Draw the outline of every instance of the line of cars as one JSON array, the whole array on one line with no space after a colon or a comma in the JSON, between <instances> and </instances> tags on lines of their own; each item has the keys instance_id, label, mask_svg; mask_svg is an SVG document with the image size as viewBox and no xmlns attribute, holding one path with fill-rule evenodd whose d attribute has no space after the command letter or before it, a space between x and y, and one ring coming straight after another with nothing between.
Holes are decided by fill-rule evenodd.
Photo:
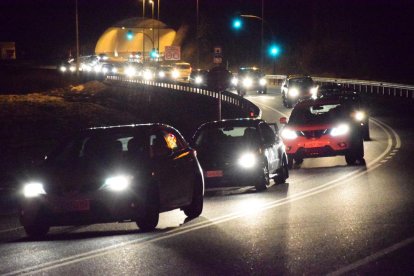
<instances>
[{"instance_id":1,"label":"line of cars","mask_svg":"<svg viewBox=\"0 0 414 276\"><path fill-rule=\"evenodd\" d=\"M180 209L191 219L199 216L203 209L203 198L205 186L211 187L217 184L235 186L255 186L259 192L268 188L272 177L278 183L284 183L289 176L287 158L282 141L278 135L276 124L270 125L260 119L233 119L206 123L200 126L189 144L175 128L160 123L98 127L81 131L67 138L21 179L20 221L29 237L41 237L46 235L52 226L76 225L111 222L134 221L142 231L151 231L157 226L160 212L176 209Z\"/></svg>"}]
</instances>

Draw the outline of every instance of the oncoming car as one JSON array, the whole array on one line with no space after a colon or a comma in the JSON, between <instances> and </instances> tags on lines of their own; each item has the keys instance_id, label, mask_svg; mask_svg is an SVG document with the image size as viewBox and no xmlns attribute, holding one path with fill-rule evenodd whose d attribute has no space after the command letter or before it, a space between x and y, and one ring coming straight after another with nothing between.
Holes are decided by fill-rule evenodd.
<instances>
[{"instance_id":1,"label":"oncoming car","mask_svg":"<svg viewBox=\"0 0 414 276\"><path fill-rule=\"evenodd\" d=\"M174 68L172 72L172 78L177 80L181 80L188 81L190 75L192 70L190 63L184 62L178 62L173 65Z\"/></svg>"},{"instance_id":2,"label":"oncoming car","mask_svg":"<svg viewBox=\"0 0 414 276\"><path fill-rule=\"evenodd\" d=\"M317 88L313 81L313 79L309 76L292 75L287 77L283 82L281 87L281 91L283 103L284 106L289 108L294 106L299 100L304 99L310 98L317 93Z\"/></svg>"},{"instance_id":3,"label":"oncoming car","mask_svg":"<svg viewBox=\"0 0 414 276\"><path fill-rule=\"evenodd\" d=\"M301 164L304 158L310 158L343 155L348 165L365 165L364 149L362 132L358 121L352 116L353 112L352 106L349 102L338 99L323 99L321 98L304 100L295 105L288 122L285 117L280 119L280 123L285 125L281 133L282 138L285 144L289 160L289 165L292 166L294 160L296 164Z\"/></svg>"},{"instance_id":4,"label":"oncoming car","mask_svg":"<svg viewBox=\"0 0 414 276\"><path fill-rule=\"evenodd\" d=\"M319 87L317 93L317 97L328 99L338 99L342 101L348 101L351 106L352 106L353 110L352 116L359 122L361 127L364 140L370 140L369 121L369 113L368 106L363 100L359 93L349 88L347 88L340 84L334 83L326 84Z\"/></svg>"},{"instance_id":5,"label":"oncoming car","mask_svg":"<svg viewBox=\"0 0 414 276\"><path fill-rule=\"evenodd\" d=\"M201 214L203 206L204 180L202 170L195 153L177 130L167 125L159 124L143 124L139 125L113 126L93 128L80 132L64 142L46 157L43 163L28 174L21 185L20 220L28 236L38 237L46 234L51 226L72 225L125 221L134 221L142 231L151 231L157 226L160 212L181 208L188 217L195 218Z\"/></svg>"},{"instance_id":6,"label":"oncoming car","mask_svg":"<svg viewBox=\"0 0 414 276\"><path fill-rule=\"evenodd\" d=\"M192 146L197 150L197 154L204 172L204 176L207 188L234 186L255 186L257 191L265 190L270 184L270 178L274 178L276 183L284 183L289 176L287 158L282 141L271 127L265 121L258 119L232 119L205 123L198 128L192 139ZM276 123L274 126L277 129Z\"/></svg>"},{"instance_id":7,"label":"oncoming car","mask_svg":"<svg viewBox=\"0 0 414 276\"><path fill-rule=\"evenodd\" d=\"M260 94L267 94L267 82L264 75L261 70L255 67L241 67L238 72L237 79L232 80L233 84L237 86L236 87L238 95L242 96L246 95L246 91L254 91Z\"/></svg>"}]
</instances>

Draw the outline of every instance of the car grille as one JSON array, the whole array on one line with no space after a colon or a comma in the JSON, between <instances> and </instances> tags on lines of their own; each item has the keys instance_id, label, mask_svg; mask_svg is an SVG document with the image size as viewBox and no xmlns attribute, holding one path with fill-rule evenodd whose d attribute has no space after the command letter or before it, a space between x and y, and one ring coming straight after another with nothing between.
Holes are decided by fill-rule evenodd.
<instances>
[{"instance_id":1,"label":"car grille","mask_svg":"<svg viewBox=\"0 0 414 276\"><path fill-rule=\"evenodd\" d=\"M316 138L320 138L320 137L328 132L328 129L321 129L323 130L318 130L302 131L298 131L298 135L306 137L308 139Z\"/></svg>"}]
</instances>

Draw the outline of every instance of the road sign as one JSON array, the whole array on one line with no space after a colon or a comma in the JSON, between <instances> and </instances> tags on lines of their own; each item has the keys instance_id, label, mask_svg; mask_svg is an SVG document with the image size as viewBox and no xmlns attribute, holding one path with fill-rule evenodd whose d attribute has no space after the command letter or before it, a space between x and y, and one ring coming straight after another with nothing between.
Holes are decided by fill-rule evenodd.
<instances>
[{"instance_id":1,"label":"road sign","mask_svg":"<svg viewBox=\"0 0 414 276\"><path fill-rule=\"evenodd\" d=\"M220 55L221 57L222 52L222 48L220 46L216 46L215 48L214 46L214 54L216 55Z\"/></svg>"},{"instance_id":2,"label":"road sign","mask_svg":"<svg viewBox=\"0 0 414 276\"><path fill-rule=\"evenodd\" d=\"M179 60L181 59L181 55L180 46L165 46L165 50L164 57L165 60Z\"/></svg>"}]
</instances>

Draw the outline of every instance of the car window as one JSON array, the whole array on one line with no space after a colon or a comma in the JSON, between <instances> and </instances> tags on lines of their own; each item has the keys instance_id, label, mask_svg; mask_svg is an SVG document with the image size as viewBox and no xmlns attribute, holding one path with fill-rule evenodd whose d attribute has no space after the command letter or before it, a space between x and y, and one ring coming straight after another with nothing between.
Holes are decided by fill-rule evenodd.
<instances>
[{"instance_id":1,"label":"car window","mask_svg":"<svg viewBox=\"0 0 414 276\"><path fill-rule=\"evenodd\" d=\"M264 144L270 144L274 143L276 138L275 133L269 125L265 123L261 123L259 126L259 128L262 134Z\"/></svg>"},{"instance_id":2,"label":"car window","mask_svg":"<svg viewBox=\"0 0 414 276\"><path fill-rule=\"evenodd\" d=\"M218 127L206 128L200 131L197 136L195 141L196 147L204 147L208 148L221 147L236 147L242 144L250 144L254 143L257 144L260 142L259 135L255 127L241 126L232 127L231 125L227 127Z\"/></svg>"},{"instance_id":3,"label":"car window","mask_svg":"<svg viewBox=\"0 0 414 276\"><path fill-rule=\"evenodd\" d=\"M348 104L334 103L328 103L326 104L316 103L312 105L307 105L297 106L293 109L292 113L289 119L289 124L298 124L321 123L326 123L333 120L337 120L349 118L351 112Z\"/></svg>"}]
</instances>

